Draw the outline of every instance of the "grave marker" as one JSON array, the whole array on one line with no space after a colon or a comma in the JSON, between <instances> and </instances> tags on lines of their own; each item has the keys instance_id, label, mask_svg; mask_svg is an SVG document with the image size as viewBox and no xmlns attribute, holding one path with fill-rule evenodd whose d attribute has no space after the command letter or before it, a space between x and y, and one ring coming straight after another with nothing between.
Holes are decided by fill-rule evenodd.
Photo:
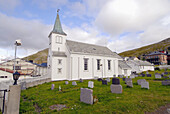
<instances>
[{"instance_id":1,"label":"grave marker","mask_svg":"<svg viewBox=\"0 0 170 114\"><path fill-rule=\"evenodd\" d=\"M67 81L65 81L65 84L68 85L70 83Z\"/></svg>"},{"instance_id":2,"label":"grave marker","mask_svg":"<svg viewBox=\"0 0 170 114\"><path fill-rule=\"evenodd\" d=\"M110 82L110 78L107 78L106 81L109 82Z\"/></svg>"},{"instance_id":3,"label":"grave marker","mask_svg":"<svg viewBox=\"0 0 170 114\"><path fill-rule=\"evenodd\" d=\"M112 80L112 84L119 85L120 84L120 80L117 78L113 78Z\"/></svg>"},{"instance_id":4,"label":"grave marker","mask_svg":"<svg viewBox=\"0 0 170 114\"><path fill-rule=\"evenodd\" d=\"M76 85L78 84L74 81L73 80L72 85Z\"/></svg>"},{"instance_id":5,"label":"grave marker","mask_svg":"<svg viewBox=\"0 0 170 114\"><path fill-rule=\"evenodd\" d=\"M149 82L141 82L141 88L145 88L149 89Z\"/></svg>"},{"instance_id":6,"label":"grave marker","mask_svg":"<svg viewBox=\"0 0 170 114\"><path fill-rule=\"evenodd\" d=\"M162 80L162 85L170 85L170 80L164 80L163 82Z\"/></svg>"},{"instance_id":7,"label":"grave marker","mask_svg":"<svg viewBox=\"0 0 170 114\"><path fill-rule=\"evenodd\" d=\"M122 86L121 85L117 85L111 84L110 88L112 93L114 93L118 94L122 93Z\"/></svg>"},{"instance_id":8,"label":"grave marker","mask_svg":"<svg viewBox=\"0 0 170 114\"><path fill-rule=\"evenodd\" d=\"M54 90L55 85L53 83L51 86L51 90Z\"/></svg>"},{"instance_id":9,"label":"grave marker","mask_svg":"<svg viewBox=\"0 0 170 114\"><path fill-rule=\"evenodd\" d=\"M93 90L86 88L81 88L80 101L87 104L93 104Z\"/></svg>"},{"instance_id":10,"label":"grave marker","mask_svg":"<svg viewBox=\"0 0 170 114\"><path fill-rule=\"evenodd\" d=\"M102 80L102 85L107 85L107 80Z\"/></svg>"},{"instance_id":11,"label":"grave marker","mask_svg":"<svg viewBox=\"0 0 170 114\"><path fill-rule=\"evenodd\" d=\"M138 85L141 85L142 82L146 82L146 80L144 79L141 79L137 80Z\"/></svg>"},{"instance_id":12,"label":"grave marker","mask_svg":"<svg viewBox=\"0 0 170 114\"><path fill-rule=\"evenodd\" d=\"M91 88L95 87L94 86L94 82L93 81L89 81L88 83L88 87Z\"/></svg>"},{"instance_id":13,"label":"grave marker","mask_svg":"<svg viewBox=\"0 0 170 114\"><path fill-rule=\"evenodd\" d=\"M162 78L160 74L156 73L155 76L156 79L158 79Z\"/></svg>"}]
</instances>

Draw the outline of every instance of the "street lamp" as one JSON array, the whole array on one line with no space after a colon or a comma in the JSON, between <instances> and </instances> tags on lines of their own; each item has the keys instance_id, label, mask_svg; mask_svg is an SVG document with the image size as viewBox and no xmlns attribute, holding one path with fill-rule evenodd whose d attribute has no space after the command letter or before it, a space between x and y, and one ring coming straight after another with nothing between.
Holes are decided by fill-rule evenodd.
<instances>
[{"instance_id":1,"label":"street lamp","mask_svg":"<svg viewBox=\"0 0 170 114\"><path fill-rule=\"evenodd\" d=\"M13 78L15 80L13 85L17 85L17 80L19 79L20 73L16 71L15 73L15 66L16 60L17 46L21 46L21 40L19 39L20 40L16 40L14 44L15 44L15 52L14 65Z\"/></svg>"},{"instance_id":2,"label":"street lamp","mask_svg":"<svg viewBox=\"0 0 170 114\"><path fill-rule=\"evenodd\" d=\"M101 63L100 65L102 68L102 80L103 78L103 67Z\"/></svg>"},{"instance_id":3,"label":"street lamp","mask_svg":"<svg viewBox=\"0 0 170 114\"><path fill-rule=\"evenodd\" d=\"M13 73L13 79L15 80L13 85L17 85L17 80L19 79L20 75L20 73L16 71L17 72Z\"/></svg>"}]
</instances>

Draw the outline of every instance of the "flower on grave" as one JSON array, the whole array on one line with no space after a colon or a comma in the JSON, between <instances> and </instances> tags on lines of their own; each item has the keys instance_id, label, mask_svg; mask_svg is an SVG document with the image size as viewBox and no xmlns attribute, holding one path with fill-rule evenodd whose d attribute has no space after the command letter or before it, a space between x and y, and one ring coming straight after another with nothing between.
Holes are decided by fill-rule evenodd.
<instances>
[{"instance_id":1,"label":"flower on grave","mask_svg":"<svg viewBox=\"0 0 170 114\"><path fill-rule=\"evenodd\" d=\"M61 86L59 86L59 91L61 91Z\"/></svg>"}]
</instances>

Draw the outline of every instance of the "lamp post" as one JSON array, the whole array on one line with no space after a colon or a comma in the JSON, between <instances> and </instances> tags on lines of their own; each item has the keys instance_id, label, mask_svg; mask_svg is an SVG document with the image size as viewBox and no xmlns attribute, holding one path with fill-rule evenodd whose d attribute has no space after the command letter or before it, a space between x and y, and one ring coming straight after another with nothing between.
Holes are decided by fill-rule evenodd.
<instances>
[{"instance_id":1,"label":"lamp post","mask_svg":"<svg viewBox=\"0 0 170 114\"><path fill-rule=\"evenodd\" d=\"M102 80L103 78L103 67L101 63L100 66L102 67L101 71L102 69Z\"/></svg>"},{"instance_id":2,"label":"lamp post","mask_svg":"<svg viewBox=\"0 0 170 114\"><path fill-rule=\"evenodd\" d=\"M15 73L15 66L16 60L17 46L21 46L21 40L16 40L14 44L15 44L15 53L14 64L13 77L13 78L15 81L13 85L17 85L17 80L19 79L20 73L16 71Z\"/></svg>"}]
</instances>

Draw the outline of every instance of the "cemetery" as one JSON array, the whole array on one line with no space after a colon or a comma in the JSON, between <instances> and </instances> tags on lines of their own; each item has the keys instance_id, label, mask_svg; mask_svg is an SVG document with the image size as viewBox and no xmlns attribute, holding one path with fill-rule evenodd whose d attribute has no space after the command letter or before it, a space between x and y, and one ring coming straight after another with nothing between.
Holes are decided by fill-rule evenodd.
<instances>
[{"instance_id":1,"label":"cemetery","mask_svg":"<svg viewBox=\"0 0 170 114\"><path fill-rule=\"evenodd\" d=\"M61 81L47 82L45 83L27 87L22 89L21 93L20 102L20 113L24 114L37 113L96 113L140 113L153 112L161 106L165 106L166 104L170 104L170 82L169 73L164 73L162 77L156 78L154 74L156 72L149 72L149 73L144 72L145 76L138 74L139 75L131 78L130 77L119 77L107 78L103 79L101 78L97 78L89 80L84 80L82 79L74 81ZM161 76L162 72L163 71L159 71L155 74ZM163 78L163 76L167 76L169 78ZM148 78L147 74L151 74ZM23 88L24 83L21 83Z\"/></svg>"},{"instance_id":2,"label":"cemetery","mask_svg":"<svg viewBox=\"0 0 170 114\"><path fill-rule=\"evenodd\" d=\"M117 78L110 78L110 81L108 78L104 79L84 80L81 79L76 81L59 81L47 83L33 87L21 91L20 113L33 113L37 112L46 113L83 113L81 112L90 113L139 113L152 112L159 107L170 103L170 89L169 83L168 79L160 78L156 79L153 72L149 72L150 76L145 75L145 77L141 76L137 77L131 79L130 77L124 79L119 77ZM57 107L52 109L49 107L53 107L55 106ZM63 108L58 107L56 106L62 106L63 104ZM162 72L157 72L160 74ZM59 89L60 86L60 91Z\"/></svg>"}]
</instances>

